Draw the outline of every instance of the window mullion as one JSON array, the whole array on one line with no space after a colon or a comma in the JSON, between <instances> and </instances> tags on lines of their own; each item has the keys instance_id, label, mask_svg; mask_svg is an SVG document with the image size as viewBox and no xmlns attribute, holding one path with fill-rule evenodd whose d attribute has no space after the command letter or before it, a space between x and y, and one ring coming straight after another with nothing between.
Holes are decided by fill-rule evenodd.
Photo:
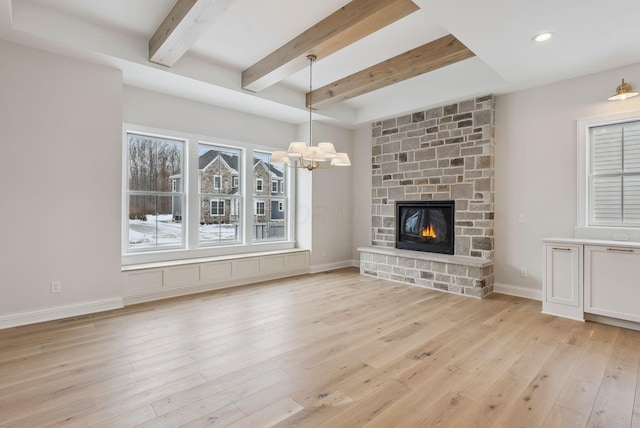
<instances>
[{"instance_id":1,"label":"window mullion","mask_svg":"<svg viewBox=\"0 0 640 428\"><path fill-rule=\"evenodd\" d=\"M254 197L254 190L255 182L253 168L253 152L250 150L244 150L244 178L243 189L245 197L244 201L245 201L243 209L244 217L244 226L243 230L245 243L250 245L254 242L252 230L253 228L253 222L255 206Z\"/></svg>"}]
</instances>

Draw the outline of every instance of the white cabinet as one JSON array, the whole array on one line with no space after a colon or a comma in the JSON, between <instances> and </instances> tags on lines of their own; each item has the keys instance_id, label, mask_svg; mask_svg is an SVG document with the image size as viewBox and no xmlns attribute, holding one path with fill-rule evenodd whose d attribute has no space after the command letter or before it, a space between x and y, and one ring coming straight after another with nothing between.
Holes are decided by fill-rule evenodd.
<instances>
[{"instance_id":1,"label":"white cabinet","mask_svg":"<svg viewBox=\"0 0 640 428\"><path fill-rule=\"evenodd\" d=\"M544 268L542 306L542 312L571 319L598 321L640 330L640 242L628 242L567 238L545 238L544 243Z\"/></svg>"},{"instance_id":2,"label":"white cabinet","mask_svg":"<svg viewBox=\"0 0 640 428\"><path fill-rule=\"evenodd\" d=\"M584 320L583 299L583 245L571 245L556 243L547 243L544 247L545 275L543 281L542 312L549 314L580 320Z\"/></svg>"},{"instance_id":3,"label":"white cabinet","mask_svg":"<svg viewBox=\"0 0 640 428\"><path fill-rule=\"evenodd\" d=\"M637 322L640 322L640 249L632 247L613 245L609 246L593 245L585 245L584 304L584 311L588 313Z\"/></svg>"}]
</instances>

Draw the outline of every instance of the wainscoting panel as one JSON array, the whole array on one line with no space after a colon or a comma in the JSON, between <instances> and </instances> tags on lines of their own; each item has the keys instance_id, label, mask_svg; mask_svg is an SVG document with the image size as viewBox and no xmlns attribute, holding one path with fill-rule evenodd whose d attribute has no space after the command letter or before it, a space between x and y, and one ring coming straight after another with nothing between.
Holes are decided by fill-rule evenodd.
<instances>
[{"instance_id":1,"label":"wainscoting panel","mask_svg":"<svg viewBox=\"0 0 640 428\"><path fill-rule=\"evenodd\" d=\"M164 274L164 270L142 270L128 273L125 277L124 286L130 293L136 293L155 289L158 285L163 283Z\"/></svg>"},{"instance_id":2,"label":"wainscoting panel","mask_svg":"<svg viewBox=\"0 0 640 428\"><path fill-rule=\"evenodd\" d=\"M235 286L307 273L309 269L309 252L305 250L288 250L199 259L161 264L127 266L123 267L124 282L123 299L126 305Z\"/></svg>"},{"instance_id":3,"label":"wainscoting panel","mask_svg":"<svg viewBox=\"0 0 640 428\"><path fill-rule=\"evenodd\" d=\"M262 267L260 267L263 272L271 272L276 271L283 270L285 266L285 255L279 255L266 257L261 258L260 262Z\"/></svg>"},{"instance_id":4,"label":"wainscoting panel","mask_svg":"<svg viewBox=\"0 0 640 428\"><path fill-rule=\"evenodd\" d=\"M232 265L231 261L220 262L206 263L201 266L201 276L202 280L207 281L231 279L232 275Z\"/></svg>"},{"instance_id":5,"label":"wainscoting panel","mask_svg":"<svg viewBox=\"0 0 640 428\"><path fill-rule=\"evenodd\" d=\"M193 266L179 267L167 269L165 273L165 279L164 284L168 286L177 285L187 284L192 283L196 283L200 281L200 273L201 265L195 265Z\"/></svg>"}]
</instances>

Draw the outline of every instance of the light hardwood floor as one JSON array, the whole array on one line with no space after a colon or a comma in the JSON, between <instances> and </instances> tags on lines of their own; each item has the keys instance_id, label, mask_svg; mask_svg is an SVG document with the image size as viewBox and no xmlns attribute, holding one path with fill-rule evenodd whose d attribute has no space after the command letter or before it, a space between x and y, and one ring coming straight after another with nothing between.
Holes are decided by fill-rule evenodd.
<instances>
[{"instance_id":1,"label":"light hardwood floor","mask_svg":"<svg viewBox=\"0 0 640 428\"><path fill-rule=\"evenodd\" d=\"M333 272L292 278L135 306L76 319L0 330L0 427L62 426L77 427L176 427L180 426L283 427L585 427L640 427L640 332L594 323L582 323L540 314L540 302L496 294L483 301L360 276L353 268Z\"/></svg>"}]
</instances>

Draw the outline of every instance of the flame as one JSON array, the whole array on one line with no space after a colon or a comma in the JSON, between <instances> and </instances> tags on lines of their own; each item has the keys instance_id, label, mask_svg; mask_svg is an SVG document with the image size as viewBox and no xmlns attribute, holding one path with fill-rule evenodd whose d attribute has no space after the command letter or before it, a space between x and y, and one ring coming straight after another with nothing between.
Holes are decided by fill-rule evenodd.
<instances>
[{"instance_id":1,"label":"flame","mask_svg":"<svg viewBox=\"0 0 640 428\"><path fill-rule=\"evenodd\" d=\"M433 227L430 223L427 227L422 230L422 237L429 238L436 238L436 236L437 236Z\"/></svg>"}]
</instances>

